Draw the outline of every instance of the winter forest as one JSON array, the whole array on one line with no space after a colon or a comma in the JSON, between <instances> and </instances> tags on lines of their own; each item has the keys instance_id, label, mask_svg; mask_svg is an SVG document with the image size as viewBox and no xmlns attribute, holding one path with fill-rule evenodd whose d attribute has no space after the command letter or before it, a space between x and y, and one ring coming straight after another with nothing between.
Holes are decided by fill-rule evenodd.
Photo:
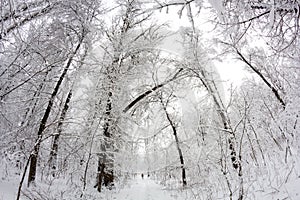
<instances>
[{"instance_id":1,"label":"winter forest","mask_svg":"<svg viewBox=\"0 0 300 200\"><path fill-rule=\"evenodd\" d=\"M152 199L160 200L226 199L230 200L261 199L300 200L300 39L300 0L84 0L0 0L0 200L87 200L98 199L135 200Z\"/></svg>"}]
</instances>

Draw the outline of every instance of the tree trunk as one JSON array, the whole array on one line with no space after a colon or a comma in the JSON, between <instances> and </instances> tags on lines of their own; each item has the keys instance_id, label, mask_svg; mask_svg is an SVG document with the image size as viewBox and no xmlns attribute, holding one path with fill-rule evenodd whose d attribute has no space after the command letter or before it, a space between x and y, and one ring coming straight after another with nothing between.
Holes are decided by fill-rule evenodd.
<instances>
[{"instance_id":1,"label":"tree trunk","mask_svg":"<svg viewBox=\"0 0 300 200\"><path fill-rule=\"evenodd\" d=\"M66 114L69 108L69 104L72 97L72 90L70 90L67 97L61 114L59 120L57 130L58 131L54 136L52 145L48 162L52 172L52 176L55 177L55 172L57 168L57 156L59 139L62 132L62 127L64 119L65 121Z\"/></svg>"},{"instance_id":2,"label":"tree trunk","mask_svg":"<svg viewBox=\"0 0 300 200\"><path fill-rule=\"evenodd\" d=\"M220 96L217 88L214 81L212 80L211 79L211 84L207 79L207 75L205 71L201 69L200 74L201 75L197 74L197 76L201 81L207 90L210 95L212 96L217 112L220 117L223 124L224 131L228 136L228 140L230 155L231 162L234 169L237 171L240 182L239 195L239 200L243 200L243 181L242 172L241 153L241 149L238 156L236 146L237 145L235 132L232 128L231 126L230 119L227 114L225 107Z\"/></svg>"},{"instance_id":3,"label":"tree trunk","mask_svg":"<svg viewBox=\"0 0 300 200\"><path fill-rule=\"evenodd\" d=\"M103 185L108 188L111 189L114 184L114 153L113 155L114 148L114 144L113 137L112 132L111 134L113 124L112 123L112 117L113 119L112 112L112 92L108 92L108 97L106 105L106 110L104 116L104 123L103 132L104 140L101 146L101 153L98 154L98 162L97 181L96 186L98 191L101 192L102 185Z\"/></svg>"},{"instance_id":4,"label":"tree trunk","mask_svg":"<svg viewBox=\"0 0 300 200\"><path fill-rule=\"evenodd\" d=\"M180 68L173 76L173 77L166 81L160 84L155 86L148 90L143 93L136 98L124 108L123 112L125 113L129 110L135 105L150 94L155 91L163 87L169 83L175 80L176 80L179 75L183 70L183 68Z\"/></svg>"},{"instance_id":5,"label":"tree trunk","mask_svg":"<svg viewBox=\"0 0 300 200\"><path fill-rule=\"evenodd\" d=\"M220 117L223 124L224 132L229 135L228 136L228 141L230 153L230 156L233 168L238 171L241 167L241 161L238 156L237 158L236 143L236 138L235 133L232 128L230 124L230 120L226 112L225 107L220 96L217 88L214 81L210 79L211 83L208 80L208 76L204 70L205 69L200 69L200 74L194 71L192 71L200 80L205 87L209 94L212 96L214 104L215 104L217 112Z\"/></svg>"},{"instance_id":6,"label":"tree trunk","mask_svg":"<svg viewBox=\"0 0 300 200\"><path fill-rule=\"evenodd\" d=\"M90 133L86 134L89 136L87 137L91 137L91 142L88 154L87 160L85 164L85 167L83 179L83 187L81 197L84 195L84 192L86 188L87 180L87 175L90 162L92 157L92 153L93 145L96 133L96 131L95 130L92 134L91 128L88 132ZM87 121L91 123L89 123L85 126L92 127L93 127L94 124L96 120L96 118L98 114L98 109L97 111L98 105L102 102L100 101L95 104L95 108L93 114L91 118L92 119ZM98 179L100 169L98 167L97 173L97 177ZM101 123L99 122L97 123L99 123L98 125ZM99 164L97 165L100 166ZM99 162L99 160L97 161ZM97 182L98 184L98 181Z\"/></svg>"},{"instance_id":7,"label":"tree trunk","mask_svg":"<svg viewBox=\"0 0 300 200\"><path fill-rule=\"evenodd\" d=\"M286 105L283 99L279 93L278 89L275 88L274 85L272 85L270 81L267 80L265 76L264 76L260 70L259 70L254 66L245 58L241 52L236 49L237 54L241 57L239 58L250 67L252 71L258 75L267 86L268 87L270 88L272 92L275 96L278 101L279 101L283 108L284 110L286 106Z\"/></svg>"},{"instance_id":8,"label":"tree trunk","mask_svg":"<svg viewBox=\"0 0 300 200\"><path fill-rule=\"evenodd\" d=\"M180 165L182 172L182 182L184 188L187 184L186 177L185 165L182 151L180 145L179 139L178 138L177 131L175 125L169 115L167 111L165 106L164 106L161 98L161 102L163 106L164 111L166 115L168 121L172 129L173 133L173 134L175 138L176 145L179 156L181 167Z\"/></svg>"},{"instance_id":9,"label":"tree trunk","mask_svg":"<svg viewBox=\"0 0 300 200\"><path fill-rule=\"evenodd\" d=\"M106 188L111 189L114 185L114 172L112 167L114 167L113 159L109 158L108 157L105 153L101 153L98 158L98 165L97 180L97 184L96 184L98 193L99 192L101 192L103 184Z\"/></svg>"},{"instance_id":10,"label":"tree trunk","mask_svg":"<svg viewBox=\"0 0 300 200\"><path fill-rule=\"evenodd\" d=\"M56 96L65 77L72 62L75 55L79 49L82 43L83 39L83 37L80 42L78 44L74 52L70 58L69 58L67 63L52 93L47 106L46 110L42 119L38 130L37 137L34 147L34 149L31 155L29 171L28 178L28 186L30 186L35 181L37 165L37 161L40 147L42 140L44 129L45 131L47 121L50 115L51 110Z\"/></svg>"},{"instance_id":11,"label":"tree trunk","mask_svg":"<svg viewBox=\"0 0 300 200\"><path fill-rule=\"evenodd\" d=\"M23 173L22 177L19 184L17 195L16 200L19 200L21 195L21 191L23 184L23 183L25 179L26 174L30 160L30 157L29 157L26 163Z\"/></svg>"}]
</instances>

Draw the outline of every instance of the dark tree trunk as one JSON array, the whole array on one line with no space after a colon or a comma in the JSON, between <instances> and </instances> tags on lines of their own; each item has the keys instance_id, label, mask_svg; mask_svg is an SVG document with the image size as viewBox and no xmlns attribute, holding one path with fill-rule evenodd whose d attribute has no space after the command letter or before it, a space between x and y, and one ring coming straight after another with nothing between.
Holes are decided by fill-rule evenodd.
<instances>
[{"instance_id":1,"label":"dark tree trunk","mask_svg":"<svg viewBox=\"0 0 300 200\"><path fill-rule=\"evenodd\" d=\"M26 163L23 173L22 177L19 184L17 195L16 200L19 200L21 195L21 191L23 184L23 183L25 179L26 174L30 161L30 157L29 157Z\"/></svg>"},{"instance_id":2,"label":"dark tree trunk","mask_svg":"<svg viewBox=\"0 0 300 200\"><path fill-rule=\"evenodd\" d=\"M235 132L232 128L231 126L230 119L227 114L226 110L218 91L217 86L216 86L214 81L211 81L211 83L207 80L207 76L205 71L201 69L200 74L196 73L198 78L199 78L207 90L210 95L211 95L216 106L217 112L220 117L223 124L224 132L229 135L228 136L228 140L230 155L231 162L233 167L238 173L238 174L240 181L240 191L239 200L243 200L243 183L242 170L241 155L241 151L237 155L236 145L237 145Z\"/></svg>"},{"instance_id":3,"label":"dark tree trunk","mask_svg":"<svg viewBox=\"0 0 300 200\"><path fill-rule=\"evenodd\" d=\"M59 120L57 130L58 132L54 135L53 140L53 141L48 162L52 172L52 176L55 177L55 172L57 168L57 156L59 139L62 132L62 126L66 116L67 112L69 108L69 104L72 97L72 90L70 90L67 97L61 114Z\"/></svg>"},{"instance_id":4,"label":"dark tree trunk","mask_svg":"<svg viewBox=\"0 0 300 200\"><path fill-rule=\"evenodd\" d=\"M176 127L169 115L167 111L165 106L163 104L162 99L161 102L168 121L172 129L176 144L176 146L179 156L181 166L182 174L182 183L184 188L187 184L186 177L186 173L184 159L183 154L181 149Z\"/></svg>"},{"instance_id":5,"label":"dark tree trunk","mask_svg":"<svg viewBox=\"0 0 300 200\"><path fill-rule=\"evenodd\" d=\"M102 181L104 176L104 172L105 164L104 165L105 160L103 157L101 161L101 157L99 155L98 159L98 163L97 178L97 185L96 183L97 191L100 192L101 192L102 188Z\"/></svg>"},{"instance_id":6,"label":"dark tree trunk","mask_svg":"<svg viewBox=\"0 0 300 200\"><path fill-rule=\"evenodd\" d=\"M29 186L33 183L34 183L36 177L37 161L40 147L42 140L44 129L45 131L47 121L50 115L51 110L56 96L65 77L72 62L75 55L79 49L82 43L82 39L77 46L72 56L69 58L67 63L52 93L47 106L46 110L42 119L38 130L37 137L34 147L33 151L31 155L28 178L28 186Z\"/></svg>"},{"instance_id":7,"label":"dark tree trunk","mask_svg":"<svg viewBox=\"0 0 300 200\"><path fill-rule=\"evenodd\" d=\"M285 110L286 105L283 99L279 93L278 89L275 88L273 84L271 84L271 82L267 80L265 76L264 76L260 70L259 70L254 66L245 58L241 52L236 49L237 54L241 57L239 58L250 67L252 71L256 73L262 80L271 90L273 94L274 94L276 98L280 103Z\"/></svg>"},{"instance_id":8,"label":"dark tree trunk","mask_svg":"<svg viewBox=\"0 0 300 200\"><path fill-rule=\"evenodd\" d=\"M108 95L104 117L104 123L103 132L104 140L102 145L101 146L101 153L99 153L98 163L97 180L96 186L98 191L101 192L102 185L103 185L108 188L111 189L114 184L114 153L113 155L114 148L114 144L112 132L112 125L113 127L112 120L113 116L112 115L112 92L109 92Z\"/></svg>"},{"instance_id":9,"label":"dark tree trunk","mask_svg":"<svg viewBox=\"0 0 300 200\"><path fill-rule=\"evenodd\" d=\"M113 168L111 167L115 166L113 164L113 159L109 158L108 159L104 152L103 153L99 155L98 165L97 180L97 185L96 183L97 191L100 192L101 192L102 188L102 186L104 186L109 189L113 189L112 188L114 185L114 175Z\"/></svg>"},{"instance_id":10,"label":"dark tree trunk","mask_svg":"<svg viewBox=\"0 0 300 200\"><path fill-rule=\"evenodd\" d=\"M123 112L125 113L129 110L135 105L150 94L155 91L163 87L169 83L175 80L176 80L176 79L183 70L183 68L180 68L174 75L173 77L166 81L160 84L155 86L148 90L143 93L136 98L124 108Z\"/></svg>"},{"instance_id":11,"label":"dark tree trunk","mask_svg":"<svg viewBox=\"0 0 300 200\"><path fill-rule=\"evenodd\" d=\"M210 84L208 80L207 79L207 75L205 71L200 69L200 73L193 71L192 71L200 80L205 87L208 92L212 97L215 104L217 108L217 112L220 117L223 124L224 132L229 135L228 136L228 141L230 153L230 156L233 168L238 171L240 170L241 166L241 161L239 157L237 157L236 144L236 138L235 133L231 127L229 117L228 117L223 104L216 85L215 84L212 80Z\"/></svg>"}]
</instances>

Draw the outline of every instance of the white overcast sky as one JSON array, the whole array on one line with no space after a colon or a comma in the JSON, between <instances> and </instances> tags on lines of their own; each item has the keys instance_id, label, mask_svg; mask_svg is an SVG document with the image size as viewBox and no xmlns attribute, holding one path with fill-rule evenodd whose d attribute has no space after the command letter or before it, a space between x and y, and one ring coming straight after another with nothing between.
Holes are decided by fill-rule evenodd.
<instances>
[{"instance_id":1,"label":"white overcast sky","mask_svg":"<svg viewBox=\"0 0 300 200\"><path fill-rule=\"evenodd\" d=\"M244 64L238 61L233 57L228 58L228 59L220 61L213 61L218 70L220 74L221 78L224 82L225 89L229 87L233 83L234 86L237 86L241 84L243 78L250 75L244 70ZM180 19L177 13L180 8L178 7L169 8L168 13L166 13L166 9L164 9L160 12L157 12L156 17L157 15L157 20L161 23L168 22L172 31L177 31L181 27L189 27L190 23L186 15L185 11ZM208 14L201 10L199 16L194 19L196 27L203 33L203 37L207 40L214 39L214 36L212 30L214 26L207 22ZM167 46L164 47L171 51L175 50L177 54L179 49L180 49L180 45L176 44L179 36L172 36L167 42ZM176 41L172 41L173 38Z\"/></svg>"}]
</instances>

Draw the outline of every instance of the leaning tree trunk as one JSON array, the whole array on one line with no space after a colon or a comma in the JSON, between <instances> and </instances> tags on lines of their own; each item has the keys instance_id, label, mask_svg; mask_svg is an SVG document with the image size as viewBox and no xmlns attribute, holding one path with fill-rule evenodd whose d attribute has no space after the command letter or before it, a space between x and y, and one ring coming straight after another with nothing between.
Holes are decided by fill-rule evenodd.
<instances>
[{"instance_id":1,"label":"leaning tree trunk","mask_svg":"<svg viewBox=\"0 0 300 200\"><path fill-rule=\"evenodd\" d=\"M46 127L46 124L50 115L54 101L62 83L70 67L72 62L75 55L78 51L83 41L83 37L78 44L74 52L70 58L69 58L67 63L52 93L50 98L45 112L40 124L37 135L37 139L36 139L33 151L31 154L28 178L28 186L35 182L36 175L37 163L40 146L42 141L43 133Z\"/></svg>"},{"instance_id":2,"label":"leaning tree trunk","mask_svg":"<svg viewBox=\"0 0 300 200\"><path fill-rule=\"evenodd\" d=\"M220 94L214 81L215 80L212 80L208 81L208 76L204 70L200 68L200 73L195 73L195 71L193 71L203 84L210 95L212 96L214 104L215 104L217 112L220 117L223 124L224 133L228 136L227 139L229 146L230 156L231 162L233 167L236 171L240 180L240 189L239 200L243 200L243 183L242 170L241 155L241 151L238 155L236 148L237 144L235 131L233 130L231 125L229 116L228 116L224 105L220 96Z\"/></svg>"},{"instance_id":3,"label":"leaning tree trunk","mask_svg":"<svg viewBox=\"0 0 300 200\"><path fill-rule=\"evenodd\" d=\"M73 93L72 88L71 88L68 94L63 107L59 120L57 128L57 132L53 137L53 139L50 153L48 163L53 177L55 177L55 172L57 168L57 156L59 141L60 137L62 133L62 127L64 123L66 116L67 113L69 108L69 104L71 100ZM82 66L87 55L88 47L87 49L86 47L83 55L80 60L80 63L77 69L80 69Z\"/></svg>"},{"instance_id":4,"label":"leaning tree trunk","mask_svg":"<svg viewBox=\"0 0 300 200\"><path fill-rule=\"evenodd\" d=\"M177 79L181 74L183 70L183 68L179 68L179 69L171 78L167 80L162 83L152 87L152 88L148 90L141 94L137 97L131 102L123 109L123 113L126 113L133 107L142 100L152 93L170 83L173 81L177 80Z\"/></svg>"},{"instance_id":5,"label":"leaning tree trunk","mask_svg":"<svg viewBox=\"0 0 300 200\"><path fill-rule=\"evenodd\" d=\"M168 121L172 129L176 144L176 146L179 156L181 167L180 165L182 172L182 183L184 188L187 184L186 177L186 173L184 160L182 151L181 149L179 140L176 127L175 126L175 125L170 117L169 113L167 112L166 108L163 104L162 100L161 98L161 102L165 113Z\"/></svg>"},{"instance_id":6,"label":"leaning tree trunk","mask_svg":"<svg viewBox=\"0 0 300 200\"><path fill-rule=\"evenodd\" d=\"M252 71L258 75L268 88L270 88L272 92L275 96L278 101L282 106L283 110L284 109L286 108L286 104L283 99L279 92L279 90L270 82L272 81L268 81L261 71L258 68L251 64L251 61L247 60L241 52L237 49L236 50L236 51L242 61L248 65Z\"/></svg>"},{"instance_id":7,"label":"leaning tree trunk","mask_svg":"<svg viewBox=\"0 0 300 200\"><path fill-rule=\"evenodd\" d=\"M51 169L52 176L55 177L55 172L57 168L57 156L59 140L60 136L61 136L63 123L65 119L67 112L69 108L69 104L72 97L72 90L70 90L67 97L62 111L60 116L57 129L57 133L54 135L50 153L49 160L48 162Z\"/></svg>"}]
</instances>

